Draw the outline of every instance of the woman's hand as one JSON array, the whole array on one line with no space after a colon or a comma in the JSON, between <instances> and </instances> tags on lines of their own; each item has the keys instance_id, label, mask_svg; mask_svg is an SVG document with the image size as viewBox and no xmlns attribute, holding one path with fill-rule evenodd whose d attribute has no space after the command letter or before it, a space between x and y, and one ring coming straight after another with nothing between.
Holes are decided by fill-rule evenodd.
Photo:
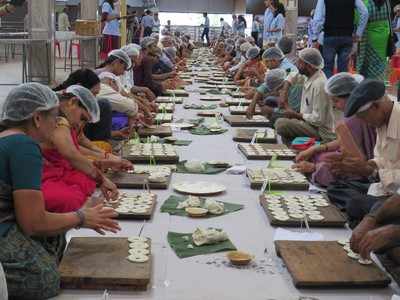
<instances>
[{"instance_id":1,"label":"woman's hand","mask_svg":"<svg viewBox=\"0 0 400 300\"><path fill-rule=\"evenodd\" d=\"M307 161L311 159L315 154L316 152L316 147L311 147L306 150L302 151L296 156L295 160L296 162Z\"/></svg>"},{"instance_id":2,"label":"woman's hand","mask_svg":"<svg viewBox=\"0 0 400 300\"><path fill-rule=\"evenodd\" d=\"M118 198L119 194L119 192L115 184L112 182L106 176L105 178L104 176L102 186L101 184L100 188L106 200L115 200Z\"/></svg>"},{"instance_id":3,"label":"woman's hand","mask_svg":"<svg viewBox=\"0 0 400 300\"><path fill-rule=\"evenodd\" d=\"M106 207L105 208L103 204L99 204L92 207L86 207L82 208L82 212L84 216L84 222L82 227L92 229L99 233L104 236L106 231L116 233L121 230L120 226L119 226L117 221L113 220L118 214L112 208Z\"/></svg>"}]
</instances>

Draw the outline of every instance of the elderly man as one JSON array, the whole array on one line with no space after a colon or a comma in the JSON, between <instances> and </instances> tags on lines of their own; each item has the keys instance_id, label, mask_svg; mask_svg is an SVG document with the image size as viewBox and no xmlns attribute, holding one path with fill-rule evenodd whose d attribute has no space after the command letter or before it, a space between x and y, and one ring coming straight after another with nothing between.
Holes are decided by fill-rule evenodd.
<instances>
[{"instance_id":1,"label":"elderly man","mask_svg":"<svg viewBox=\"0 0 400 300\"><path fill-rule=\"evenodd\" d=\"M344 156L332 162L332 166L338 171L357 170L361 174L379 178L376 183L371 184L367 191L355 191L349 197L356 197L352 200L358 200L358 204L363 206L368 214L354 230L351 240L351 248L363 257L369 257L371 251L377 251L400 243L400 226L391 224L398 223L400 215L400 198L399 194L400 178L400 104L392 102L385 94L385 86L383 82L372 80L365 80L352 93L346 105L345 117L350 117L354 115L377 129L377 140L374 152L374 158L368 161Z\"/></svg>"},{"instance_id":2,"label":"elderly man","mask_svg":"<svg viewBox=\"0 0 400 300\"><path fill-rule=\"evenodd\" d=\"M308 137L315 138L324 142L332 141L335 137L333 130L334 124L333 107L324 89L326 80L326 76L322 71L324 64L323 58L318 50L311 48L305 48L299 54L299 58L297 62L299 74L290 74L285 85L285 89L289 91L290 86L296 84L304 84L302 91L301 103L300 108L300 113L287 108L285 114L285 118L281 118L276 121L275 126L277 133L281 136L284 143L289 145L294 138L299 137Z\"/></svg>"}]
</instances>

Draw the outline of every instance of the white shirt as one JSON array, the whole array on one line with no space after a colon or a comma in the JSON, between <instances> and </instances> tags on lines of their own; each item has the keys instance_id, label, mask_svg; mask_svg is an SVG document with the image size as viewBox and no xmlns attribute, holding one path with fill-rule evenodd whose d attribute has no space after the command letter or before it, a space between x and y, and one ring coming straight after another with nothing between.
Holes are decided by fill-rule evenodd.
<instances>
[{"instance_id":1,"label":"white shirt","mask_svg":"<svg viewBox=\"0 0 400 300\"><path fill-rule=\"evenodd\" d=\"M105 24L103 31L103 34L115 36L120 36L120 25L119 20L115 19L111 21L106 21ZM102 13L106 13L110 16L115 16L119 15L118 11L115 9L113 10L109 3L105 2L102 6Z\"/></svg>"},{"instance_id":2,"label":"white shirt","mask_svg":"<svg viewBox=\"0 0 400 300\"><path fill-rule=\"evenodd\" d=\"M63 12L59 14L58 19L58 30L61 31L69 31L70 29L70 24L68 16L65 12Z\"/></svg>"}]
</instances>

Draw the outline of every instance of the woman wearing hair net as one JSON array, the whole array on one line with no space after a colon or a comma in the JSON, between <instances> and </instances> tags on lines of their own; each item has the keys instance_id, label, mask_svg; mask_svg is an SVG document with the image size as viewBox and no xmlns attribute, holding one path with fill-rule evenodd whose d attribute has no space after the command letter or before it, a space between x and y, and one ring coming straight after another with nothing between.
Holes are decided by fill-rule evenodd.
<instances>
[{"instance_id":1,"label":"woman wearing hair net","mask_svg":"<svg viewBox=\"0 0 400 300\"><path fill-rule=\"evenodd\" d=\"M262 81L266 70L261 60L260 53L260 48L256 47L251 47L247 50L245 56L247 62L243 63L235 75L234 78L235 83L242 86L246 88L251 87L258 86L260 81Z\"/></svg>"},{"instance_id":2,"label":"woman wearing hair net","mask_svg":"<svg viewBox=\"0 0 400 300\"><path fill-rule=\"evenodd\" d=\"M373 158L373 151L376 140L376 133L375 129L368 125L357 117L345 118L340 122L336 130L339 138L326 144L316 145L298 154L294 168L303 173L311 175L312 181L320 186L327 187L333 182L339 179L352 180L361 178L353 174L333 174L327 159L333 153L335 154L348 151L346 147L348 143L354 144L360 151L361 154L368 160ZM347 73L338 73L329 79L326 83L325 90L334 106L338 110L343 112L345 108L346 102L351 93L359 84L363 77L359 75L354 75ZM346 203L338 203L343 207Z\"/></svg>"},{"instance_id":3,"label":"woman wearing hair net","mask_svg":"<svg viewBox=\"0 0 400 300\"><path fill-rule=\"evenodd\" d=\"M65 234L68 230L81 227L90 228L102 234L106 231L116 232L120 229L117 222L111 220L117 215L112 208L106 208L101 204L87 205L79 210L61 214L50 213L46 209L41 189L42 167L43 162L39 144L49 142L57 123L59 101L55 93L45 86L35 83L27 83L14 88L7 97L1 111L0 154L0 261L3 266L7 281L9 297L13 299L45 299L56 296L60 290L60 276L58 272L58 265L66 245Z\"/></svg>"},{"instance_id":4,"label":"woman wearing hair net","mask_svg":"<svg viewBox=\"0 0 400 300\"><path fill-rule=\"evenodd\" d=\"M99 109L97 101L91 92L87 89L81 86L75 85L67 88L64 93L60 95L60 116L57 120L57 126L49 140L41 144L43 155L46 159L46 163L44 167L42 181L42 187L46 208L48 211L60 213L74 211L81 208L94 191L98 184L107 199L115 199L118 195L118 191L115 185L106 177L102 173L93 163L93 161L87 158L78 144L78 131L82 123L96 123L99 117Z\"/></svg>"}]
</instances>

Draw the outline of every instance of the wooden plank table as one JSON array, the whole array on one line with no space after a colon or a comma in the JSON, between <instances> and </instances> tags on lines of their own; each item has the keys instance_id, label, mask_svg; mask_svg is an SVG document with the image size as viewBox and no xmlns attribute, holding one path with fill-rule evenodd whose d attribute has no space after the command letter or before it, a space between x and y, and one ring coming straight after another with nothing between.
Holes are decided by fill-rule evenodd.
<instances>
[{"instance_id":1,"label":"wooden plank table","mask_svg":"<svg viewBox=\"0 0 400 300\"><path fill-rule=\"evenodd\" d=\"M259 169L247 169L247 175L252 189L260 189L264 184L266 179L270 179L268 183L271 190L282 190L301 191L305 191L309 189L309 183L306 177L300 173L295 171L291 169L282 169L278 168L264 169L259 168ZM298 182L291 182L287 180L274 181L271 177L277 177L273 172L280 172L283 171L291 177L294 178L299 178Z\"/></svg>"},{"instance_id":2,"label":"wooden plank table","mask_svg":"<svg viewBox=\"0 0 400 300\"><path fill-rule=\"evenodd\" d=\"M355 260L348 257L346 252L337 241L275 241L276 252L282 259L286 265L292 277L294 284L297 288L327 288L331 289L338 288L380 288L387 287L391 281L387 275L374 264L370 265L361 265Z\"/></svg>"},{"instance_id":3,"label":"wooden plank table","mask_svg":"<svg viewBox=\"0 0 400 300\"><path fill-rule=\"evenodd\" d=\"M265 128L263 134L262 132L257 130L258 129L237 129L234 134L233 139L233 140L237 142L250 143L253 139L254 135L257 133L256 139L255 143L277 143L277 136L275 130L271 128Z\"/></svg>"},{"instance_id":4,"label":"wooden plank table","mask_svg":"<svg viewBox=\"0 0 400 300\"><path fill-rule=\"evenodd\" d=\"M168 137L173 135L173 133L171 127L165 126L153 126L149 128L143 127L144 128L139 128L138 133L141 138L144 137L156 136L161 137Z\"/></svg>"},{"instance_id":5,"label":"wooden plank table","mask_svg":"<svg viewBox=\"0 0 400 300\"><path fill-rule=\"evenodd\" d=\"M275 154L279 160L292 160L296 157L296 153L288 148L286 145L280 144L239 144L239 150L245 155L247 159L252 160L267 160L271 159ZM284 152L281 151L284 150Z\"/></svg>"},{"instance_id":6,"label":"wooden plank table","mask_svg":"<svg viewBox=\"0 0 400 300\"><path fill-rule=\"evenodd\" d=\"M326 219L322 220L312 220L308 217L307 221L310 227L342 227L346 224L346 220L337 207L330 203L329 207L319 207L318 209L322 215ZM297 219L291 218L287 221L283 221L276 219L272 212L268 207L268 199L265 195L261 195L259 199L262 207L267 216L269 221L272 226L295 227L305 226L304 219ZM287 205L282 206L287 210Z\"/></svg>"},{"instance_id":7,"label":"wooden plank table","mask_svg":"<svg viewBox=\"0 0 400 300\"><path fill-rule=\"evenodd\" d=\"M245 116L237 115L226 115L225 114L224 119L231 127L267 127L271 125L271 122L266 118L262 116L255 116L251 119L249 119Z\"/></svg>"},{"instance_id":8,"label":"wooden plank table","mask_svg":"<svg viewBox=\"0 0 400 300\"><path fill-rule=\"evenodd\" d=\"M247 106L230 106L229 109L230 114L233 115L246 115L247 110ZM261 115L261 111L260 108L256 108L254 115Z\"/></svg>"},{"instance_id":9,"label":"wooden plank table","mask_svg":"<svg viewBox=\"0 0 400 300\"><path fill-rule=\"evenodd\" d=\"M150 283L152 271L152 256L146 263L131 263L126 258L129 254L129 243L127 238L105 237L73 237L69 243L63 258L59 267L61 278L61 287L65 289L127 290L140 291L145 291Z\"/></svg>"},{"instance_id":10,"label":"wooden plank table","mask_svg":"<svg viewBox=\"0 0 400 300\"><path fill-rule=\"evenodd\" d=\"M168 177L166 182L158 183L148 181L149 174L139 174L124 172L113 172L106 175L118 188L125 189L142 189L146 183L152 189L168 189L171 180L171 176Z\"/></svg>"}]
</instances>

